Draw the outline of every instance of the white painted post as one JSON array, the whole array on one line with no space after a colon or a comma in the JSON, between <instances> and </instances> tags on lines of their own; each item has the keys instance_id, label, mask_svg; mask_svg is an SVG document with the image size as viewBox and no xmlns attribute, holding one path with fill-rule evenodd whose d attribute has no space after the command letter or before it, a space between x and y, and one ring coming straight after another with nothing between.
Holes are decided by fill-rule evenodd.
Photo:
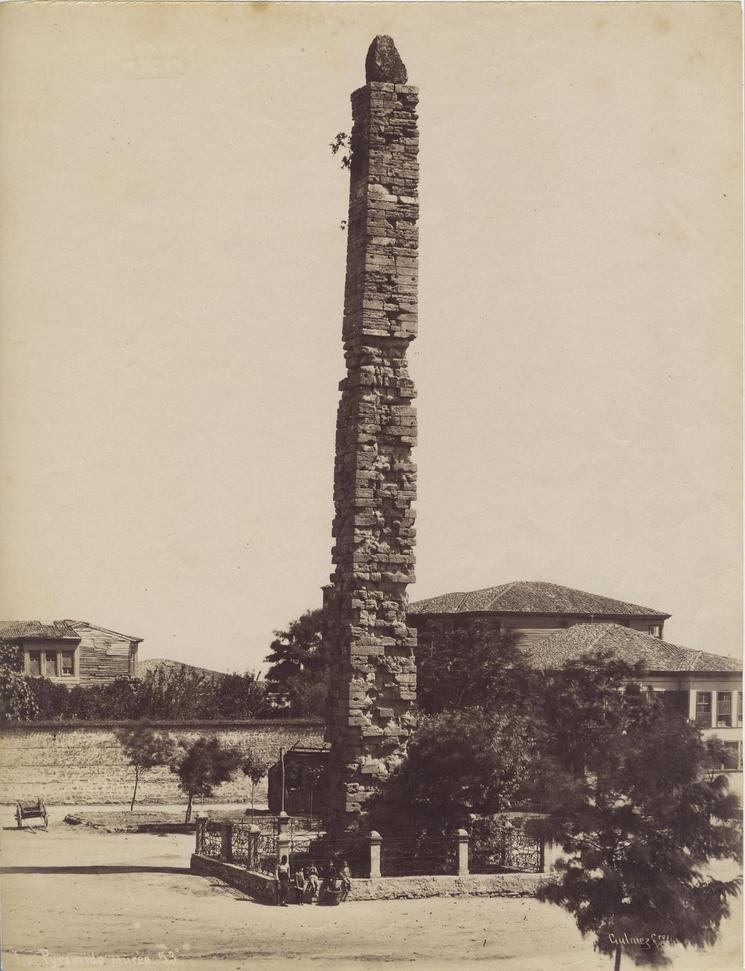
<instances>
[{"instance_id":1,"label":"white painted post","mask_svg":"<svg viewBox=\"0 0 745 971\"><path fill-rule=\"evenodd\" d=\"M278 816L277 862L279 863L283 855L287 855L289 860L290 848L290 836L287 830L290 821L287 812L281 811Z\"/></svg>"},{"instance_id":2,"label":"white painted post","mask_svg":"<svg viewBox=\"0 0 745 971\"><path fill-rule=\"evenodd\" d=\"M469 834L465 829L461 828L456 831L457 845L457 872L458 876L464 876L469 874Z\"/></svg>"},{"instance_id":3,"label":"white painted post","mask_svg":"<svg viewBox=\"0 0 745 971\"><path fill-rule=\"evenodd\" d=\"M370 849L370 878L379 878L381 875L381 849L382 837L378 832L373 830L369 833Z\"/></svg>"},{"instance_id":4,"label":"white painted post","mask_svg":"<svg viewBox=\"0 0 745 971\"><path fill-rule=\"evenodd\" d=\"M560 844L549 841L543 842L542 863L542 872L552 872L555 868L556 862L563 856L563 850Z\"/></svg>"}]
</instances>

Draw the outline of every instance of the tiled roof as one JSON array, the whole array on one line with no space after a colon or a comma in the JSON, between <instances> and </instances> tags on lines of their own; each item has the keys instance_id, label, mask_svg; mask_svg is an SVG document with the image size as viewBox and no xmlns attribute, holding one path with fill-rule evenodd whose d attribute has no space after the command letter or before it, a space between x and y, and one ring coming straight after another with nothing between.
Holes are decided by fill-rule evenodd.
<instances>
[{"instance_id":1,"label":"tiled roof","mask_svg":"<svg viewBox=\"0 0 745 971\"><path fill-rule=\"evenodd\" d=\"M517 581L468 593L453 593L413 603L409 606L409 614L451 613L469 613L474 612L553 614L606 616L646 616L667 619L668 613L543 581Z\"/></svg>"},{"instance_id":2,"label":"tiled roof","mask_svg":"<svg viewBox=\"0 0 745 971\"><path fill-rule=\"evenodd\" d=\"M81 638L68 621L54 621L49 624L34 620L32 621L0 621L0 641L6 641L15 640L20 638L46 640L73 639L78 642Z\"/></svg>"},{"instance_id":3,"label":"tiled roof","mask_svg":"<svg viewBox=\"0 0 745 971\"><path fill-rule=\"evenodd\" d=\"M742 663L731 658L678 646L643 632L609 623L605 624L578 624L563 630L551 633L541 638L532 638L518 644L532 668L548 670L560 667L565 661L608 650L614 657L632 664L641 661L650 672L742 672Z\"/></svg>"}]
</instances>

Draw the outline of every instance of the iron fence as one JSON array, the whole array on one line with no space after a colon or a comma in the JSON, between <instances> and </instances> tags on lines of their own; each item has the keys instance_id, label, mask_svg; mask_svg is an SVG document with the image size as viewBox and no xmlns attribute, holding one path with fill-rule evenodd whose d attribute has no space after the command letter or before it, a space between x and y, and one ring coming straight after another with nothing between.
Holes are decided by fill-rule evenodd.
<instances>
[{"instance_id":1,"label":"iron fence","mask_svg":"<svg viewBox=\"0 0 745 971\"><path fill-rule=\"evenodd\" d=\"M258 851L257 847L259 834L252 832L251 825L243 823L232 823L230 835L231 845L231 861L244 866L248 869L255 869L257 860Z\"/></svg>"},{"instance_id":2,"label":"iron fence","mask_svg":"<svg viewBox=\"0 0 745 971\"><path fill-rule=\"evenodd\" d=\"M275 873L278 860L278 840L276 834L270 833L261 833L256 835L256 850L254 860L254 868L256 871L273 875Z\"/></svg>"},{"instance_id":3,"label":"iron fence","mask_svg":"<svg viewBox=\"0 0 745 971\"><path fill-rule=\"evenodd\" d=\"M469 872L475 874L506 872L543 872L543 845L541 841L527 835L519 827L511 830L503 830L487 839L472 838L469 848Z\"/></svg>"},{"instance_id":4,"label":"iron fence","mask_svg":"<svg viewBox=\"0 0 745 971\"><path fill-rule=\"evenodd\" d=\"M303 820L289 819L282 841L276 822L265 824L263 831L253 824L198 818L196 828L196 851L201 855L234 863L250 870L273 875L276 871L280 845L286 846L293 872L313 864L323 877L332 863L338 870L347 865L353 877L366 879L371 873L371 847L369 838L351 836L335 839L305 830ZM543 842L528 835L518 826L496 820L487 827L476 828L469 841L469 872L475 874L507 872L542 872L544 868ZM447 837L385 837L380 842L380 871L381 877L458 874L458 838L454 835Z\"/></svg>"},{"instance_id":5,"label":"iron fence","mask_svg":"<svg viewBox=\"0 0 745 971\"><path fill-rule=\"evenodd\" d=\"M393 838L387 837L382 840L380 862L381 876L434 875L457 874L457 845L455 837L427 837Z\"/></svg>"},{"instance_id":6,"label":"iron fence","mask_svg":"<svg viewBox=\"0 0 745 971\"><path fill-rule=\"evenodd\" d=\"M292 837L290 862L293 871L311 865L315 866L321 876L325 875L332 863L339 872L344 865L348 866L352 877L362 878L370 876L370 857L369 840L352 837L334 840L329 839L324 836L318 837L307 834L299 834Z\"/></svg>"},{"instance_id":7,"label":"iron fence","mask_svg":"<svg viewBox=\"0 0 745 971\"><path fill-rule=\"evenodd\" d=\"M196 822L196 843L197 853L208 857L220 859L222 854L222 829L220 823L206 818L198 818Z\"/></svg>"}]
</instances>

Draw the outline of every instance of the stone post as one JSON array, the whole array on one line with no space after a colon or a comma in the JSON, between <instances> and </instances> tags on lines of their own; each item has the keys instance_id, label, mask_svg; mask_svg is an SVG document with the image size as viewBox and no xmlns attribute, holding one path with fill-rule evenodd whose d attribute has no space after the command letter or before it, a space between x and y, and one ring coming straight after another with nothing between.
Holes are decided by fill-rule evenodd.
<instances>
[{"instance_id":1,"label":"stone post","mask_svg":"<svg viewBox=\"0 0 745 971\"><path fill-rule=\"evenodd\" d=\"M370 878L379 878L381 875L381 850L382 838L378 832L374 830L369 833L370 857L370 870L369 874Z\"/></svg>"},{"instance_id":2,"label":"stone post","mask_svg":"<svg viewBox=\"0 0 745 971\"><path fill-rule=\"evenodd\" d=\"M456 831L457 845L457 876L465 876L469 874L469 834L465 829L461 828Z\"/></svg>"},{"instance_id":3,"label":"stone post","mask_svg":"<svg viewBox=\"0 0 745 971\"><path fill-rule=\"evenodd\" d=\"M277 861L279 863L283 855L287 855L289 859L291 843L290 835L288 831L288 827L290 819L286 812L282 811L278 816Z\"/></svg>"},{"instance_id":4,"label":"stone post","mask_svg":"<svg viewBox=\"0 0 745 971\"><path fill-rule=\"evenodd\" d=\"M257 869L259 862L259 840L261 831L258 825L253 824L249 826L250 840L250 848L248 869Z\"/></svg>"},{"instance_id":5,"label":"stone post","mask_svg":"<svg viewBox=\"0 0 745 971\"><path fill-rule=\"evenodd\" d=\"M331 833L368 831L367 803L374 792L376 780L385 778L399 762L411 725L411 709L416 697L415 631L406 624L407 587L414 579L416 468L410 455L416 439L415 389L407 371L406 352L417 331L418 233L418 168L417 89L407 84L407 71L390 37L377 36L367 53L365 86L352 94L353 121L343 338L346 368L337 420L334 496L335 507L333 561L336 566L324 599L326 638L331 650L331 677L327 736L331 744L329 763L329 806L326 823Z\"/></svg>"},{"instance_id":6,"label":"stone post","mask_svg":"<svg viewBox=\"0 0 745 971\"><path fill-rule=\"evenodd\" d=\"M563 850L560 844L553 843L545 840L542 844L541 861L541 872L552 872L555 868L556 861L561 858L563 854Z\"/></svg>"},{"instance_id":7,"label":"stone post","mask_svg":"<svg viewBox=\"0 0 745 971\"><path fill-rule=\"evenodd\" d=\"M226 862L232 862L232 824L229 822L220 822L221 848L220 856L222 860Z\"/></svg>"},{"instance_id":8,"label":"stone post","mask_svg":"<svg viewBox=\"0 0 745 971\"><path fill-rule=\"evenodd\" d=\"M195 838L196 836L195 847L195 853L199 855L203 852L205 818L202 814L197 814L196 819Z\"/></svg>"}]
</instances>

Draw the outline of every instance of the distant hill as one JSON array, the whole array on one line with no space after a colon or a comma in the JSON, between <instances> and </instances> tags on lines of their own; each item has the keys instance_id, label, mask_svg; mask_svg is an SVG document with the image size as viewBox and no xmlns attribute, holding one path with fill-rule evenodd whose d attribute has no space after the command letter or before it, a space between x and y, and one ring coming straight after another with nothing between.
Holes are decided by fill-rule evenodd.
<instances>
[{"instance_id":1,"label":"distant hill","mask_svg":"<svg viewBox=\"0 0 745 971\"><path fill-rule=\"evenodd\" d=\"M175 673L180 672L197 674L207 678L221 678L226 676L226 672L217 671L170 659L151 658L136 661L136 677L141 678L150 672L165 671L169 673Z\"/></svg>"}]
</instances>

